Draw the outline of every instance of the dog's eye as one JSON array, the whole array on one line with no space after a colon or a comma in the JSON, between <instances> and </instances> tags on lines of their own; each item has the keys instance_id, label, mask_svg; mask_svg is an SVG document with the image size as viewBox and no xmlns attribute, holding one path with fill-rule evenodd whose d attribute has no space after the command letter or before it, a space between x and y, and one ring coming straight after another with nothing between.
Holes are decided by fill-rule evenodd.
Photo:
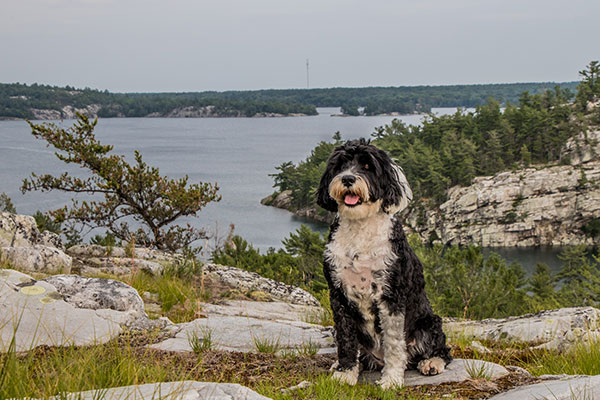
<instances>
[{"instance_id":1,"label":"dog's eye","mask_svg":"<svg viewBox=\"0 0 600 400\"><path fill-rule=\"evenodd\" d=\"M364 169L368 170L369 168L369 164L365 164L364 167Z\"/></svg>"}]
</instances>

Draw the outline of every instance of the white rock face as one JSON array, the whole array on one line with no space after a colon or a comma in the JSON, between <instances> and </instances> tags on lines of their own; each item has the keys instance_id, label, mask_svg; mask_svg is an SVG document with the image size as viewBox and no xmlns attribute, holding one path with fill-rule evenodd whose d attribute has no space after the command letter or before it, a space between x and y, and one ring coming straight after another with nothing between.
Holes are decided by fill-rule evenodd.
<instances>
[{"instance_id":1,"label":"white rock face","mask_svg":"<svg viewBox=\"0 0 600 400\"><path fill-rule=\"evenodd\" d=\"M40 233L33 217L29 216L7 213L0 213L0 261L7 262L19 269L30 272L53 273L70 273L73 259L62 251L62 244L58 235L47 231Z\"/></svg>"},{"instance_id":2,"label":"white rock face","mask_svg":"<svg viewBox=\"0 0 600 400\"><path fill-rule=\"evenodd\" d=\"M0 212L0 247L23 247L38 244L39 232L35 221L33 217L25 215L13 214L4 212Z\"/></svg>"},{"instance_id":3,"label":"white rock face","mask_svg":"<svg viewBox=\"0 0 600 400\"><path fill-rule=\"evenodd\" d=\"M71 271L72 261L71 257L67 255L57 248L40 245L35 245L24 247L1 247L0 261L7 262L18 269L30 272L36 272L53 274L56 273L68 273Z\"/></svg>"},{"instance_id":4,"label":"white rock face","mask_svg":"<svg viewBox=\"0 0 600 400\"><path fill-rule=\"evenodd\" d=\"M521 247L547 245L557 246L582 244L591 245L600 245L600 237L593 238L585 235L582 229L589 221L600 216L600 161L591 161L576 167L568 166L557 166L539 170L531 168L514 172L503 172L492 176L475 178L472 185L467 187L452 187L448 193L448 200L440 206L438 210L426 211L424 227L416 223L419 219L418 210L413 210L406 218L407 227L426 239L435 234L443 243L462 244L476 244L486 247Z\"/></svg>"},{"instance_id":5,"label":"white rock face","mask_svg":"<svg viewBox=\"0 0 600 400\"><path fill-rule=\"evenodd\" d=\"M170 382L156 383L87 391L74 393L68 393L63 396L59 396L53 397L53 399L94 400L100 398L107 400L118 400L122 399L135 400L175 399L190 400L266 400L270 399L238 384L188 381L180 381L178 382Z\"/></svg>"},{"instance_id":6,"label":"white rock face","mask_svg":"<svg viewBox=\"0 0 600 400\"><path fill-rule=\"evenodd\" d=\"M121 331L120 323L125 322L127 317L126 313L118 311L111 311L103 313L90 309L79 309L64 301L54 286L46 282L34 280L29 276L13 270L0 270L0 352L6 351L14 337L16 351L26 351L41 345L59 346L66 345L87 345L97 343L103 343L118 335Z\"/></svg>"},{"instance_id":7,"label":"white rock face","mask_svg":"<svg viewBox=\"0 0 600 400\"><path fill-rule=\"evenodd\" d=\"M480 321L461 321L445 320L443 329L450 334L471 336L481 340L504 341L515 341L529 343L541 348L561 349L575 343L600 337L600 310L592 307L581 307L577 308L566 308L540 312L540 313L502 319L488 319Z\"/></svg>"},{"instance_id":8,"label":"white rock face","mask_svg":"<svg viewBox=\"0 0 600 400\"><path fill-rule=\"evenodd\" d=\"M267 293L275 299L289 303L316 306L321 306L317 299L306 291L297 287L289 285L270 279L262 277L256 273L242 270L238 268L213 264L206 264L203 268L204 273L226 285L235 288L243 290L258 290Z\"/></svg>"},{"instance_id":9,"label":"white rock face","mask_svg":"<svg viewBox=\"0 0 600 400\"><path fill-rule=\"evenodd\" d=\"M536 384L523 386L515 388L507 392L494 396L489 400L528 400L549 399L553 400L596 399L600 399L600 375L594 376L575 376L557 380L551 380Z\"/></svg>"}]
</instances>

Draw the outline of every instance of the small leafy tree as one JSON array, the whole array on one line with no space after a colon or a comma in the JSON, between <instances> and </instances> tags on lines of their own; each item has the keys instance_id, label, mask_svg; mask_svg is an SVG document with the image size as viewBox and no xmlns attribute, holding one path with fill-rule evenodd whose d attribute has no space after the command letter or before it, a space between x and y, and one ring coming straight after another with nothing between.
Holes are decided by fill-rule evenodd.
<instances>
[{"instance_id":1,"label":"small leafy tree","mask_svg":"<svg viewBox=\"0 0 600 400\"><path fill-rule=\"evenodd\" d=\"M4 193L0 193L0 212L5 212L14 214L16 213L16 209L13 204L9 196Z\"/></svg>"},{"instance_id":2,"label":"small leafy tree","mask_svg":"<svg viewBox=\"0 0 600 400\"><path fill-rule=\"evenodd\" d=\"M585 69L578 72L582 79L581 83L577 87L578 91L576 99L576 102L581 109L585 109L587 105L588 101L594 101L600 97L600 63L597 61L591 61Z\"/></svg>"},{"instance_id":3,"label":"small leafy tree","mask_svg":"<svg viewBox=\"0 0 600 400\"><path fill-rule=\"evenodd\" d=\"M195 216L208 202L220 200L217 185L208 183L188 184L188 176L177 179L171 179L160 175L159 170L144 163L139 152L135 151L135 164L129 164L122 155L110 154L114 146L101 144L93 133L98 120L91 121L85 116L78 113L78 119L72 127L66 130L54 124L30 124L33 136L47 141L48 146L54 147L58 158L68 164L75 164L89 171L92 175L87 178L80 178L64 173L59 176L32 174L31 178L23 180L22 193L33 190L49 191L58 190L71 193L92 195L91 200L73 200L72 205L49 212L55 223L69 223L63 230L76 226L82 233L84 229L105 228L118 239L158 249L174 251L187 246L198 239L206 238L206 232L190 225L182 226L175 224L178 219L188 216ZM130 226L133 221L136 227Z\"/></svg>"}]
</instances>

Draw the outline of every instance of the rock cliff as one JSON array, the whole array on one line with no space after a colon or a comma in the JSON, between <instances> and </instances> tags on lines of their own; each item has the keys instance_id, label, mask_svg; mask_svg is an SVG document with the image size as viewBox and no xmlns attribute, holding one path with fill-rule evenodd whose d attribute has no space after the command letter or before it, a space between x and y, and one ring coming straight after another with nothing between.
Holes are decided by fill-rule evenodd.
<instances>
[{"instance_id":1,"label":"rock cliff","mask_svg":"<svg viewBox=\"0 0 600 400\"><path fill-rule=\"evenodd\" d=\"M589 226L600 218L600 150L600 131L588 133L587 146L576 146L574 141L567 144L562 156L571 161L571 165L562 165L545 168L529 168L512 172L502 172L493 176L477 177L469 187L455 186L448 191L448 200L435 210L421 210L414 208L405 219L407 227L425 239L440 239L443 243L462 244L476 244L486 247L521 247L547 245L555 246L584 244L589 245L600 245L600 237L589 232Z\"/></svg>"}]
</instances>

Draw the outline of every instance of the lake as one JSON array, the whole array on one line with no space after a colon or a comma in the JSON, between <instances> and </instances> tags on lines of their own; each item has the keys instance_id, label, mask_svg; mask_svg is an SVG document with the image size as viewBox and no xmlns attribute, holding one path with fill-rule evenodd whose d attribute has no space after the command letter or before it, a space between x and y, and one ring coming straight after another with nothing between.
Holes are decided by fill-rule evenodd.
<instances>
[{"instance_id":1,"label":"lake","mask_svg":"<svg viewBox=\"0 0 600 400\"><path fill-rule=\"evenodd\" d=\"M218 237L226 235L230 224L235 224L235 232L262 250L281 247L281 240L305 223L318 230L325 231L327 226L298 219L287 211L261 205L259 200L273 192L271 173L276 173L275 167L287 161L297 162L307 157L318 141L329 141L337 130L344 140L370 136L378 126L386 125L395 117L409 124L419 124L424 116L331 117L340 111L336 108L320 108L318 116L273 118L201 118L179 119L157 118L122 118L100 119L95 131L101 142L114 145L114 152L125 155L131 161L135 149L139 150L148 164L159 167L162 174L172 177L190 176L190 182L218 182L222 201L210 204L200 212L199 217L189 221L195 225L204 227ZM57 208L69 202L71 194L31 192L22 195L20 191L21 181L33 172L56 174L66 171L82 176L84 171L70 168L56 158L52 150L31 135L29 126L23 121L0 121L0 190L11 197L19 213L32 215L36 210L46 211ZM516 253L508 251L504 254L508 259L522 261L528 270L532 270L541 250L545 262L556 260L555 251L535 249L533 253ZM454 113L454 108L432 110L439 114ZM73 121L55 122L64 127L70 126ZM550 262L553 269L559 264Z\"/></svg>"}]
</instances>

